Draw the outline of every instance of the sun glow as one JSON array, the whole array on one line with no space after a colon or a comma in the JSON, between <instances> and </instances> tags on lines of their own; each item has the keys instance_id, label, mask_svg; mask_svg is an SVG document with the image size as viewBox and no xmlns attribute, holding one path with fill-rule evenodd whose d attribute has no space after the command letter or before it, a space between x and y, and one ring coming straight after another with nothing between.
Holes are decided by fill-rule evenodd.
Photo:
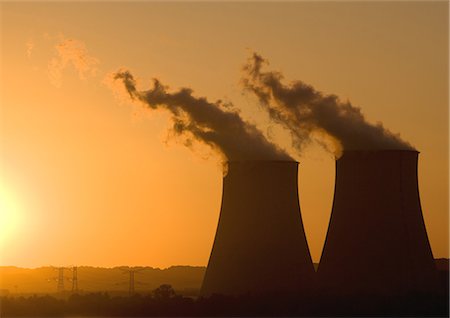
<instances>
[{"instance_id":1,"label":"sun glow","mask_svg":"<svg viewBox=\"0 0 450 318\"><path fill-rule=\"evenodd\" d=\"M13 237L17 234L20 225L22 220L22 213L20 205L16 196L2 185L0 185L0 245L4 244Z\"/></svg>"}]
</instances>

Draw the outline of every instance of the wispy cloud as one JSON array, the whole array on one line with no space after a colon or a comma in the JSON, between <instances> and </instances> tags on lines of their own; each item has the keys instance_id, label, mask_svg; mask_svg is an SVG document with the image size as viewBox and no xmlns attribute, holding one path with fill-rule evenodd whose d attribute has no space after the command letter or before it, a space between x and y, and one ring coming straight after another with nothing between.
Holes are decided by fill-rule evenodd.
<instances>
[{"instance_id":1,"label":"wispy cloud","mask_svg":"<svg viewBox=\"0 0 450 318\"><path fill-rule=\"evenodd\" d=\"M26 54L28 58L31 58L31 56L33 52L35 45L33 41L32 40L28 40L30 41L27 41L26 45L27 51L26 49Z\"/></svg>"},{"instance_id":2,"label":"wispy cloud","mask_svg":"<svg viewBox=\"0 0 450 318\"><path fill-rule=\"evenodd\" d=\"M90 55L87 50L85 44L81 41L74 39L67 39L60 35L60 41L55 46L56 56L51 59L48 65L48 76L53 85L60 87L62 83L62 74L65 69L70 66L74 67L78 73L80 79L85 79L90 76L95 76L98 70L97 67L99 63L98 59Z\"/></svg>"}]
</instances>

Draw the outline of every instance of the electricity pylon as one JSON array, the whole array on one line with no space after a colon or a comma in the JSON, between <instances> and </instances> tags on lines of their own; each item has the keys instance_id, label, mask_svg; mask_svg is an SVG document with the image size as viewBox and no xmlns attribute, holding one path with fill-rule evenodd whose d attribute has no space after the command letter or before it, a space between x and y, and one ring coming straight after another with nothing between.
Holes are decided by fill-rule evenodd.
<instances>
[{"instance_id":1,"label":"electricity pylon","mask_svg":"<svg viewBox=\"0 0 450 318\"><path fill-rule=\"evenodd\" d=\"M58 270L57 287L57 292L63 292L64 290L64 267L59 267Z\"/></svg>"},{"instance_id":2,"label":"electricity pylon","mask_svg":"<svg viewBox=\"0 0 450 318\"><path fill-rule=\"evenodd\" d=\"M129 275L129 296L133 296L135 293L135 283L139 283L140 282L135 282L135 273L145 270L145 268L131 268L127 269L121 269L125 275L125 273L128 273Z\"/></svg>"},{"instance_id":3,"label":"electricity pylon","mask_svg":"<svg viewBox=\"0 0 450 318\"><path fill-rule=\"evenodd\" d=\"M77 268L78 267L74 266L72 268L72 291L73 293L77 293L78 291L78 283L77 272Z\"/></svg>"},{"instance_id":4,"label":"electricity pylon","mask_svg":"<svg viewBox=\"0 0 450 318\"><path fill-rule=\"evenodd\" d=\"M58 273L57 277L55 277L48 279L49 283L51 281L56 281L57 283L57 292L59 293L63 292L65 288L64 284L64 280L66 279L64 276L64 270L67 268L63 267L59 267L57 268L52 268L56 271L58 271Z\"/></svg>"},{"instance_id":5,"label":"electricity pylon","mask_svg":"<svg viewBox=\"0 0 450 318\"><path fill-rule=\"evenodd\" d=\"M65 291L65 280L67 280L72 283L72 292L78 292L78 284L77 269L76 265L71 267L60 267L54 268L55 271L59 271L57 276L50 279L48 279L48 281L52 281L52 280L57 282L57 293L61 293ZM65 277L64 272L64 270L69 270L69 268L72 272L72 279Z\"/></svg>"}]
</instances>

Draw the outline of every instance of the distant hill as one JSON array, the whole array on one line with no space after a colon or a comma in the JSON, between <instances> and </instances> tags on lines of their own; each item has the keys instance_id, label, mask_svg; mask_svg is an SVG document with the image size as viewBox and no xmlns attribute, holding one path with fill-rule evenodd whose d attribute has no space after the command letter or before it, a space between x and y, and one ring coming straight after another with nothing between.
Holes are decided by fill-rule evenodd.
<instances>
[{"instance_id":1,"label":"distant hill","mask_svg":"<svg viewBox=\"0 0 450 318\"><path fill-rule=\"evenodd\" d=\"M148 267L138 267L143 270L135 274L135 291L144 294L150 292L163 284L171 284L177 293L187 295L197 295L201 286L206 267L180 266L173 266L168 268L163 269ZM13 267L0 267L0 294L51 294L56 292L57 286L56 279L59 272L53 267L43 267L32 269ZM97 267L82 266L78 268L78 287L81 292L92 292L127 293L129 286L129 274L123 271L129 267L102 268ZM448 275L449 267L449 259L441 258L435 260L438 270ZM72 272L68 269L64 271L65 279L65 289L70 292L72 285ZM314 263L316 271L319 264Z\"/></svg>"},{"instance_id":2,"label":"distant hill","mask_svg":"<svg viewBox=\"0 0 450 318\"><path fill-rule=\"evenodd\" d=\"M177 292L185 294L193 293L200 288L205 271L205 267L181 266L173 266L166 269L162 269L149 267L139 267L142 271L135 273L135 291L141 293L148 293L163 284L170 284ZM43 267L32 269L13 267L0 267L0 290L7 291L10 295L15 294L27 294L34 293L38 294L47 293L55 293L57 289L57 281L58 271L53 267ZM78 268L78 287L80 291L85 292L107 291L108 292L128 292L129 284L129 274L124 271L129 267L103 268L97 267L82 266ZM65 278L64 282L66 290L70 291L72 287L72 273L70 269L66 269L64 273Z\"/></svg>"}]
</instances>

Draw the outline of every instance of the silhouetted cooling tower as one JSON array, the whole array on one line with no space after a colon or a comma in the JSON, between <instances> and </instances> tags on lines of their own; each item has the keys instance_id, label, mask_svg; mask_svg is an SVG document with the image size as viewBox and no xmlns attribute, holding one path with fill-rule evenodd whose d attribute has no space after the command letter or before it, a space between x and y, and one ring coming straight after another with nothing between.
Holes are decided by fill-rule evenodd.
<instances>
[{"instance_id":1,"label":"silhouetted cooling tower","mask_svg":"<svg viewBox=\"0 0 450 318\"><path fill-rule=\"evenodd\" d=\"M436 270L422 215L418 187L417 169L418 151L386 150L384 151L345 151L342 157L336 161L336 178L334 200L330 223L318 271L318 277L323 291L333 294L352 294L357 293L391 295L428 290L434 286Z\"/></svg>"},{"instance_id":2,"label":"silhouetted cooling tower","mask_svg":"<svg viewBox=\"0 0 450 318\"><path fill-rule=\"evenodd\" d=\"M305 292L311 287L314 270L304 231L299 206L297 180L298 163L286 161L241 161L243 162L228 162L228 172L223 180L223 189L222 204L217 232L200 294L207 296L212 294L237 295L246 293L283 292Z\"/></svg>"}]
</instances>

